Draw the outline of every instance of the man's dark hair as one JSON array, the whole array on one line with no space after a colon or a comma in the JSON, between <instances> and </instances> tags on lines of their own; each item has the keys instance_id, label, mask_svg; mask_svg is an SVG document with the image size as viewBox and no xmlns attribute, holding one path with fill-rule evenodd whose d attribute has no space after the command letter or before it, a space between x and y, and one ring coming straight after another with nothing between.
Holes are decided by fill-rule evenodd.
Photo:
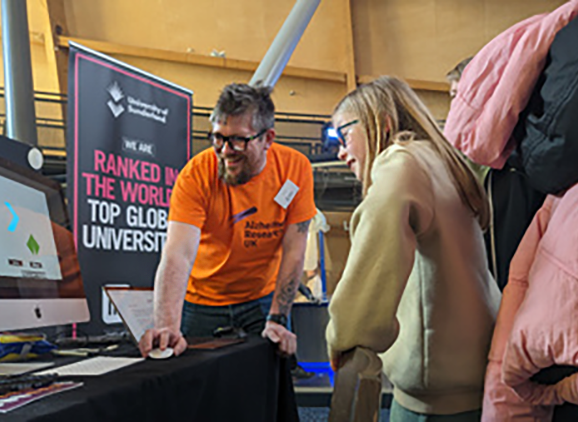
<instances>
[{"instance_id":1,"label":"man's dark hair","mask_svg":"<svg viewBox=\"0 0 578 422\"><path fill-rule=\"evenodd\" d=\"M468 57L457 64L451 71L446 74L446 79L451 82L452 81L459 81L466 67L470 62L473 58L474 57Z\"/></svg>"},{"instance_id":2,"label":"man's dark hair","mask_svg":"<svg viewBox=\"0 0 578 422\"><path fill-rule=\"evenodd\" d=\"M260 86L251 86L247 84L241 84L233 83L226 86L223 90L211 115L210 119L213 123L226 121L229 116L238 116L249 112L252 113L252 125L254 130L257 131L274 127L275 117L275 109L274 104L271 98L272 87Z\"/></svg>"}]
</instances>

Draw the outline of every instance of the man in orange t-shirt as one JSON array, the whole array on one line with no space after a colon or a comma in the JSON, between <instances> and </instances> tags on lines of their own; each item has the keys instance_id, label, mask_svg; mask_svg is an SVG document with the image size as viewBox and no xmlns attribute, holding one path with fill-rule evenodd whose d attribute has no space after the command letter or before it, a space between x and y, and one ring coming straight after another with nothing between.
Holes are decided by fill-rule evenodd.
<instances>
[{"instance_id":1,"label":"man in orange t-shirt","mask_svg":"<svg viewBox=\"0 0 578 422\"><path fill-rule=\"evenodd\" d=\"M231 326L252 333L257 333L277 343L281 352L290 355L296 352L296 336L287 329L287 322L293 299L301 278L309 222L316 213L313 196L313 179L311 166L307 158L296 150L274 143L274 107L268 87L253 87L243 84L232 84L225 87L211 116L212 130L210 137L214 147L195 155L179 174L171 198L167 237L155 279L155 328L147 331L140 342L140 351L145 357L153 347L172 347L177 355L183 352L187 345L183 335L198 337L211 336L218 327Z\"/></svg>"}]
</instances>

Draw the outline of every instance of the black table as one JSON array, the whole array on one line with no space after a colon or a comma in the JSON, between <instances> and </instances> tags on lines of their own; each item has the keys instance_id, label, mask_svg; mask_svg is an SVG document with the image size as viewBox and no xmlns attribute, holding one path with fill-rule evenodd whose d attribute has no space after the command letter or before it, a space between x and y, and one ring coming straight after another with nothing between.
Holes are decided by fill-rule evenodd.
<instances>
[{"instance_id":1,"label":"black table","mask_svg":"<svg viewBox=\"0 0 578 422\"><path fill-rule=\"evenodd\" d=\"M24 421L45 422L55 422L80 421L84 422L121 421L190 421L209 422L213 421L288 422L299 421L287 359L282 359L276 354L274 346L266 340L254 337L243 343L216 350L188 350L180 357L161 360L147 360L98 377L83 377L84 386L46 398L0 416L2 422Z\"/></svg>"}]
</instances>

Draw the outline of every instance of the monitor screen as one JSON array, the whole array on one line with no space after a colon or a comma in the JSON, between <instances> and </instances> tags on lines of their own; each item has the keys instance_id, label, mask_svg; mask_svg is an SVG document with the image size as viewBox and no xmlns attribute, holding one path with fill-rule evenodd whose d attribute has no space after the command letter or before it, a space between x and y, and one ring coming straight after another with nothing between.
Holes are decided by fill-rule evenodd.
<instances>
[{"instance_id":1,"label":"monitor screen","mask_svg":"<svg viewBox=\"0 0 578 422\"><path fill-rule=\"evenodd\" d=\"M46 177L17 165L0 157L0 331L20 329L89 321L89 314L73 237L69 229L69 224L64 197L58 183Z\"/></svg>"}]
</instances>

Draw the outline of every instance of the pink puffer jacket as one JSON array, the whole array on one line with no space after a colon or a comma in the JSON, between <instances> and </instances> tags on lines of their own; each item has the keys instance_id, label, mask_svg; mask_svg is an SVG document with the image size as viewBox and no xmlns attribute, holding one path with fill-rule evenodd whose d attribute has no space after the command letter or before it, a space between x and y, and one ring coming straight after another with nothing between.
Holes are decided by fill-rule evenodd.
<instances>
[{"instance_id":1,"label":"pink puffer jacket","mask_svg":"<svg viewBox=\"0 0 578 422\"><path fill-rule=\"evenodd\" d=\"M532 422L551 421L553 406L567 401L578 405L578 372L551 386L536 384L529 379L541 369L556 365L578 366L578 185L574 185L561 197L548 196L526 233L511 263L509 280L504 292L492 343L486 377L482 420L486 422L517 421Z\"/></svg>"}]
</instances>

